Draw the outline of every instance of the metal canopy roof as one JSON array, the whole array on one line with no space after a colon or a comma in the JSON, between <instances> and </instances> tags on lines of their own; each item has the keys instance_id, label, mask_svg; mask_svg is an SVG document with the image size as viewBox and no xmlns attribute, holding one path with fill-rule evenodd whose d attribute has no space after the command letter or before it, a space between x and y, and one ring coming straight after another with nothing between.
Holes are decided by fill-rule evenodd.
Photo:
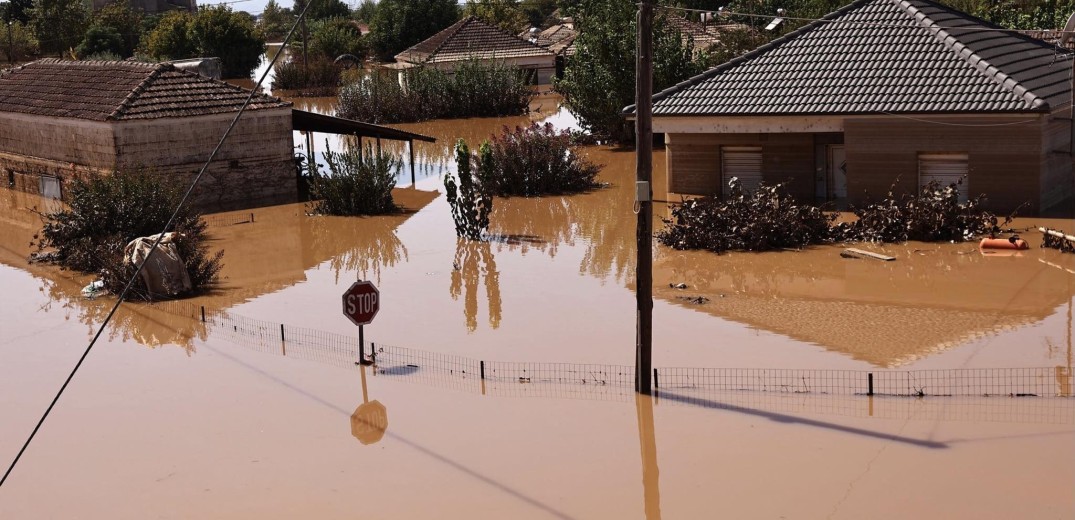
<instances>
[{"instance_id":1,"label":"metal canopy roof","mask_svg":"<svg viewBox=\"0 0 1075 520\"><path fill-rule=\"evenodd\" d=\"M335 117L301 110L293 109L292 114L293 129L299 131L327 133L403 141L423 141L432 143L437 142L435 138L419 134L373 124Z\"/></svg>"}]
</instances>

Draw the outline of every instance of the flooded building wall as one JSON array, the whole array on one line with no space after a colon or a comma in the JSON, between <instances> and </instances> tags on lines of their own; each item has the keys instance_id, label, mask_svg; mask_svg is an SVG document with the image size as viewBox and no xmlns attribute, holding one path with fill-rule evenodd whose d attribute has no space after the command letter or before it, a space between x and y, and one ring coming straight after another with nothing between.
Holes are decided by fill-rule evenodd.
<instances>
[{"instance_id":1,"label":"flooded building wall","mask_svg":"<svg viewBox=\"0 0 1075 520\"><path fill-rule=\"evenodd\" d=\"M38 194L41 190L41 177L56 178L61 185L63 180L87 171L95 170L108 171L116 164L111 127L106 123L67 118L44 117L13 113L0 113L0 169L3 173L3 185L22 191Z\"/></svg>"},{"instance_id":2,"label":"flooded building wall","mask_svg":"<svg viewBox=\"0 0 1075 520\"><path fill-rule=\"evenodd\" d=\"M1040 187L1041 195L1040 204L1042 216L1072 215L1075 204L1075 177L1073 177L1075 158L1075 151L1072 147L1075 140L1073 124L1070 108L1066 108L1051 114L1044 124L1044 133L1042 153Z\"/></svg>"},{"instance_id":3,"label":"flooded building wall","mask_svg":"<svg viewBox=\"0 0 1075 520\"><path fill-rule=\"evenodd\" d=\"M968 177L970 198L984 193L988 198L985 205L991 210L1006 214L1026 202L1022 214L1036 215L1040 209L1040 182L1043 132L1041 123L1011 124L1017 121L1033 120L1037 116L1021 115L1016 119L1000 117L956 117L923 121L892 117L865 117L844 119L847 166L848 201L862 203L868 196L883 197L893 185L897 191L912 192L918 189L919 153L967 153L969 170Z\"/></svg>"},{"instance_id":4,"label":"flooded building wall","mask_svg":"<svg viewBox=\"0 0 1075 520\"><path fill-rule=\"evenodd\" d=\"M240 208L267 202L293 202L297 195L297 188L291 127L291 108L246 112L229 137L194 193L197 204L208 208L217 207ZM233 113L184 119L180 125L173 119L124 122L116 126L116 148L119 152L118 163L122 165L139 166L148 165L159 171L185 176L188 181L193 179L234 117Z\"/></svg>"},{"instance_id":5,"label":"flooded building wall","mask_svg":"<svg viewBox=\"0 0 1075 520\"><path fill-rule=\"evenodd\" d=\"M1070 204L1072 198L1071 159L1067 152L1070 125L1068 121L1054 119L1048 124L1038 116L1023 115L1015 119L1008 117L955 117L927 121L893 117L853 117L842 120L843 133L667 133L666 138L669 175L668 190L674 193L696 195L719 194L725 181L722 174L722 147L758 147L762 151L762 179L769 184L783 182L790 194L804 201L818 197L844 198L837 193L846 189L846 202L860 205L871 198L883 197L893 187L899 192L914 192L919 187L919 155L943 153L967 154L969 197L986 194L986 207L999 213L1007 214L1023 204L1020 214L1033 215ZM846 188L834 190L828 149L841 143L846 155Z\"/></svg>"}]
</instances>

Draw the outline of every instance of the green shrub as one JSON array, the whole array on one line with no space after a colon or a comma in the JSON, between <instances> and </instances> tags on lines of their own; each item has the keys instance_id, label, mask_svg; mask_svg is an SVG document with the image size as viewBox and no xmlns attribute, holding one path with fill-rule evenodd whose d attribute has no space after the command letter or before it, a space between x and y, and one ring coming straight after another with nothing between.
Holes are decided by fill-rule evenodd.
<instances>
[{"instance_id":1,"label":"green shrub","mask_svg":"<svg viewBox=\"0 0 1075 520\"><path fill-rule=\"evenodd\" d=\"M310 59L308 67L304 67L301 57L300 58L279 61L274 67L274 78L272 84L272 90L293 90L298 91L299 95L312 95L317 96L335 94L340 81L341 66L323 58Z\"/></svg>"},{"instance_id":2,"label":"green shrub","mask_svg":"<svg viewBox=\"0 0 1075 520\"><path fill-rule=\"evenodd\" d=\"M770 186L763 185L752 193L743 189L738 179L733 177L729 182L730 194L723 200L713 196L689 200L672 210L672 218L665 221L665 228L656 234L659 242L675 249L702 249L717 252L730 250L761 251L785 248L797 248L832 241L831 225L836 214L828 214L814 206L797 204L780 183Z\"/></svg>"},{"instance_id":3,"label":"green shrub","mask_svg":"<svg viewBox=\"0 0 1075 520\"><path fill-rule=\"evenodd\" d=\"M445 178L446 198L451 208L457 236L471 240L481 240L488 229L490 221L489 216L492 210L493 179L492 152L488 143L482 143L477 157L472 156L466 143L461 138L456 145L457 174L447 174Z\"/></svg>"},{"instance_id":4,"label":"green shrub","mask_svg":"<svg viewBox=\"0 0 1075 520\"><path fill-rule=\"evenodd\" d=\"M594 179L601 168L578 155L572 143L571 133L567 131L557 132L549 122L543 125L533 123L527 127L516 127L513 131L505 127L501 136L494 136L490 144L495 183L495 194L501 196L535 196L539 195L573 193L589 190L601 185Z\"/></svg>"},{"instance_id":5,"label":"green shrub","mask_svg":"<svg viewBox=\"0 0 1075 520\"><path fill-rule=\"evenodd\" d=\"M499 63L486 64L476 60L468 60L458 65L452 75L434 68L418 67L404 71L402 85L396 71L378 70L362 76L340 89L338 115L345 118L372 122L381 124L439 119L517 115L525 113L534 94L527 81L525 74L515 67Z\"/></svg>"},{"instance_id":6,"label":"green shrub","mask_svg":"<svg viewBox=\"0 0 1075 520\"><path fill-rule=\"evenodd\" d=\"M124 247L133 239L160 233L181 199L186 188L177 178L140 169L118 171L108 175L92 175L74 180L68 191L69 209L44 215L45 223L36 246L39 253L47 249L52 251L43 257L65 268L99 275L108 290L118 294L134 271L135 266L125 266L122 259ZM188 204L182 208L171 230L178 233L177 248L186 265L195 292L202 290L216 281L221 265L222 252L209 256L206 245L205 224ZM128 298L144 299L148 296L140 279Z\"/></svg>"},{"instance_id":7,"label":"green shrub","mask_svg":"<svg viewBox=\"0 0 1075 520\"><path fill-rule=\"evenodd\" d=\"M326 151L324 155L329 168L329 174L325 175L319 174L315 168L310 176L311 197L316 200L312 203L315 212L322 214L351 216L384 214L398 211L398 207L394 204L392 193L401 164L399 160L385 152L376 152L371 144L364 147L352 147L343 152Z\"/></svg>"},{"instance_id":8,"label":"green shrub","mask_svg":"<svg viewBox=\"0 0 1075 520\"><path fill-rule=\"evenodd\" d=\"M83 59L89 56L102 55L115 56L121 60L120 56L124 51L125 45L122 37L118 31L111 27L105 26L92 26L86 32L82 41L75 50L76 54Z\"/></svg>"}]
</instances>

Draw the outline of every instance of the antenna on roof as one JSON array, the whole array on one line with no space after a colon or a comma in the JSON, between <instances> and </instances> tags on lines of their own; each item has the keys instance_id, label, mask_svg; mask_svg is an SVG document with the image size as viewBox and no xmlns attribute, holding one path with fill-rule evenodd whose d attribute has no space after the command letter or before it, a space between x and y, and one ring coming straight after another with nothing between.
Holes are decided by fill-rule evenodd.
<instances>
[{"instance_id":1,"label":"antenna on roof","mask_svg":"<svg viewBox=\"0 0 1075 520\"><path fill-rule=\"evenodd\" d=\"M786 15L786 10L780 7L777 11L777 17L774 17L770 23L764 29L768 31L773 31L780 27L785 21L783 17Z\"/></svg>"}]
</instances>

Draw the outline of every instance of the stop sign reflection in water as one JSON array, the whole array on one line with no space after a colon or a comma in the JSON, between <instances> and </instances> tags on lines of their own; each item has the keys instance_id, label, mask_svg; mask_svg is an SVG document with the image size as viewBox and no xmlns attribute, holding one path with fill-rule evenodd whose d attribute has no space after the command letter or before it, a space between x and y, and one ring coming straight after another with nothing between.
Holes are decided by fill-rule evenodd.
<instances>
[{"instance_id":1,"label":"stop sign reflection in water","mask_svg":"<svg viewBox=\"0 0 1075 520\"><path fill-rule=\"evenodd\" d=\"M370 281L356 281L343 294L343 313L356 325L365 325L371 323L379 310L379 291Z\"/></svg>"}]
</instances>

